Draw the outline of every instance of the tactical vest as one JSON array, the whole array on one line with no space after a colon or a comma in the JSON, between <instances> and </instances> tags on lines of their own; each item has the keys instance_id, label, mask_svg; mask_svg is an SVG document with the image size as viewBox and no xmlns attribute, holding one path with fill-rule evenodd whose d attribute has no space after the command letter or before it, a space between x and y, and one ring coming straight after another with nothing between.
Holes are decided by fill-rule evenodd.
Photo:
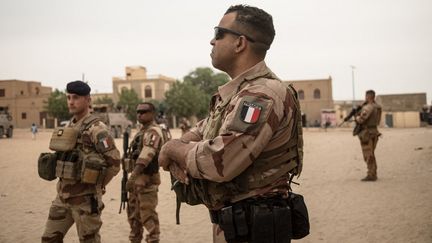
<instances>
[{"instance_id":1,"label":"tactical vest","mask_svg":"<svg viewBox=\"0 0 432 243\"><path fill-rule=\"evenodd\" d=\"M140 130L135 136L130 145L128 149L127 157L128 159L126 164L125 162L125 168L128 173L131 173L135 167L137 160L143 148L144 130ZM158 159L159 152L158 150L149 165L144 169L143 174L150 175L154 174L159 172L159 168ZM162 145L169 139L168 134L164 134L163 128L158 129L155 127L149 127L148 130L153 130L159 135L162 140Z\"/></svg>"},{"instance_id":2,"label":"tactical vest","mask_svg":"<svg viewBox=\"0 0 432 243\"><path fill-rule=\"evenodd\" d=\"M380 122L381 116L382 111L381 106L375 103L371 104L373 107L372 112L369 117L366 121L364 125L367 127L374 127L378 126Z\"/></svg>"},{"instance_id":3,"label":"tactical vest","mask_svg":"<svg viewBox=\"0 0 432 243\"><path fill-rule=\"evenodd\" d=\"M192 196L189 200L196 203L201 202L210 207L214 207L222 204L237 198L235 201L241 200L254 195L248 195L250 191L270 185L277 180L284 176L288 177L289 173L300 175L302 169L303 153L303 137L302 132L300 107L296 91L290 84L286 90L293 96L297 112L293 114L293 122L297 125L297 129L292 135L293 139L289 141L283 146L272 151L261 153L251 166L238 176L229 182L218 183L207 180L191 180L191 185L187 192L193 196L198 195L200 200L196 200ZM217 105L211 114L204 130L203 139L213 139L218 135L227 106L237 92L233 92L225 101ZM273 168L277 168L277 172L263 179L263 173ZM280 154L277 158L271 156L275 154ZM188 195L181 195L184 197L190 196Z\"/></svg>"},{"instance_id":4,"label":"tactical vest","mask_svg":"<svg viewBox=\"0 0 432 243\"><path fill-rule=\"evenodd\" d=\"M102 155L96 151L94 144L90 147L84 145L82 141L82 134L89 129L92 125L101 120L93 114L84 119L79 129L72 127L56 128L52 135L50 143L50 149L54 150L56 155L56 161L55 176L64 179L73 180L89 184L101 184L104 178L105 178L107 165Z\"/></svg>"}]
</instances>

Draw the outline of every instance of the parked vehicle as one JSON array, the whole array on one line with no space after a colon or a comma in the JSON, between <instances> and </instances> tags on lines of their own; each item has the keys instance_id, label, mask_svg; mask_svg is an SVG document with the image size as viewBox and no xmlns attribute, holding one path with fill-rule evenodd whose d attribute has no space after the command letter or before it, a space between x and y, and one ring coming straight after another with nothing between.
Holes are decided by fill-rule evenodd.
<instances>
[{"instance_id":1,"label":"parked vehicle","mask_svg":"<svg viewBox=\"0 0 432 243\"><path fill-rule=\"evenodd\" d=\"M2 138L5 134L7 138L12 138L13 134L13 130L12 117L8 112L8 108L6 107L0 107L0 138Z\"/></svg>"},{"instance_id":2,"label":"parked vehicle","mask_svg":"<svg viewBox=\"0 0 432 243\"><path fill-rule=\"evenodd\" d=\"M99 105L93 105L93 114L98 115L107 126L109 126L113 137L116 138L120 138L125 130L126 130L128 126L132 126L132 122L127 119L125 113L112 110L108 105L101 105L97 104Z\"/></svg>"}]
</instances>

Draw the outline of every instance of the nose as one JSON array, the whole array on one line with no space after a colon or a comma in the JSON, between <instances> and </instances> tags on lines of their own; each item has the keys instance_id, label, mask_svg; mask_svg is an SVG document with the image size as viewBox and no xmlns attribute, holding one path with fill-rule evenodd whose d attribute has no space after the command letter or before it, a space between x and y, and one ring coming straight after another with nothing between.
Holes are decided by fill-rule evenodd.
<instances>
[{"instance_id":1,"label":"nose","mask_svg":"<svg viewBox=\"0 0 432 243\"><path fill-rule=\"evenodd\" d=\"M210 42L210 45L214 46L215 45L215 41L216 41L214 37L213 37Z\"/></svg>"}]
</instances>

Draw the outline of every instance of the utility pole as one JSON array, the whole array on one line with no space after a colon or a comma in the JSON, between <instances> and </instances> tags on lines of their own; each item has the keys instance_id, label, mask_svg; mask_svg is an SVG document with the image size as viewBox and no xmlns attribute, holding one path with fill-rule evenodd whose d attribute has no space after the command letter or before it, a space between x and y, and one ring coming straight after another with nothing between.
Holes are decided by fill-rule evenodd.
<instances>
[{"instance_id":1,"label":"utility pole","mask_svg":"<svg viewBox=\"0 0 432 243\"><path fill-rule=\"evenodd\" d=\"M352 70L352 84L353 98L352 105L354 109L355 106L355 92L354 77L354 70L356 67L352 65L350 65L350 66Z\"/></svg>"}]
</instances>

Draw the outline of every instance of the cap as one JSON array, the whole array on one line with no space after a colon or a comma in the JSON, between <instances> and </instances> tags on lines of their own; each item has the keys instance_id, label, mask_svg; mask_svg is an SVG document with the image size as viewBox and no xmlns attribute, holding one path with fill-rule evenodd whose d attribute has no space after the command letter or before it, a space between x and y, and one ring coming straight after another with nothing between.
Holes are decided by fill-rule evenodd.
<instances>
[{"instance_id":1,"label":"cap","mask_svg":"<svg viewBox=\"0 0 432 243\"><path fill-rule=\"evenodd\" d=\"M66 92L69 93L76 94L81 96L85 96L90 94L91 89L88 84L82 81L78 80L77 81L73 81L68 83L66 88Z\"/></svg>"}]
</instances>

